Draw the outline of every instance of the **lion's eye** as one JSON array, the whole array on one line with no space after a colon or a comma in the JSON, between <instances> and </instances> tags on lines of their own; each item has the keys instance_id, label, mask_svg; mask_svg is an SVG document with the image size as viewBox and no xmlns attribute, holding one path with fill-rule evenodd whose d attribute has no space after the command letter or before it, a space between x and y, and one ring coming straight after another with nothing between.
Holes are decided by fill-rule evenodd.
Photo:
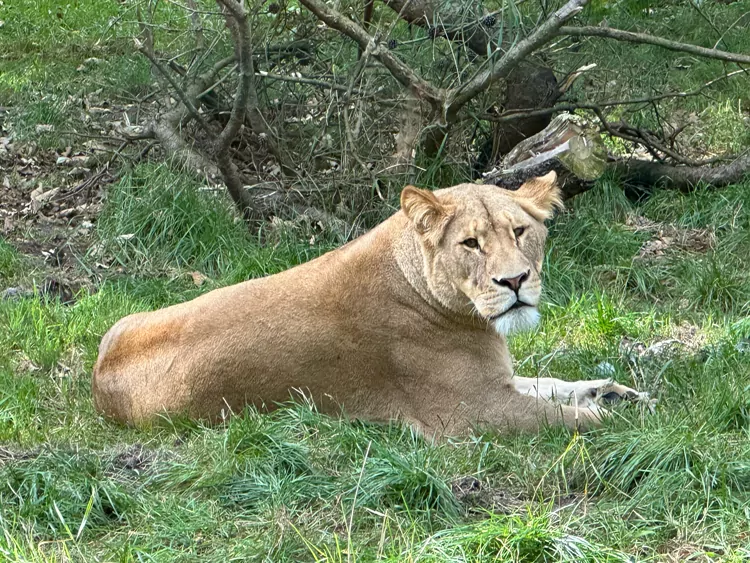
<instances>
[{"instance_id":1,"label":"lion's eye","mask_svg":"<svg viewBox=\"0 0 750 563\"><path fill-rule=\"evenodd\" d=\"M462 244L468 248L472 249L476 249L479 248L479 243L477 239L475 238L468 238L461 242L461 244Z\"/></svg>"},{"instance_id":2,"label":"lion's eye","mask_svg":"<svg viewBox=\"0 0 750 563\"><path fill-rule=\"evenodd\" d=\"M525 227L517 227L513 231L516 238L520 238L522 236L526 229Z\"/></svg>"}]
</instances>

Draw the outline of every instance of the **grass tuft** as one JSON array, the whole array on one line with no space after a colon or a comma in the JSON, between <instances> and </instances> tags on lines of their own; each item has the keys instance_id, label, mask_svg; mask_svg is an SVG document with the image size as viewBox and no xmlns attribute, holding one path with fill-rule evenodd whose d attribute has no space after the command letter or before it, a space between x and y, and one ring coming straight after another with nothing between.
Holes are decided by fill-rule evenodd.
<instances>
[{"instance_id":1,"label":"grass tuft","mask_svg":"<svg viewBox=\"0 0 750 563\"><path fill-rule=\"evenodd\" d=\"M109 191L107 205L97 224L98 233L107 251L122 265L145 270L169 266L192 267L210 275L229 269L233 262L246 256L242 249L252 245L247 231L231 210L224 195L201 191L201 184L171 171L164 165L155 166L141 165L126 175Z\"/></svg>"},{"instance_id":2,"label":"grass tuft","mask_svg":"<svg viewBox=\"0 0 750 563\"><path fill-rule=\"evenodd\" d=\"M627 554L592 543L581 537L568 533L561 529L554 515L549 510L515 516L507 516L490 513L478 522L440 532L425 541L423 550L429 555L419 561L489 562L502 561L531 562L604 562L631 561Z\"/></svg>"}]
</instances>

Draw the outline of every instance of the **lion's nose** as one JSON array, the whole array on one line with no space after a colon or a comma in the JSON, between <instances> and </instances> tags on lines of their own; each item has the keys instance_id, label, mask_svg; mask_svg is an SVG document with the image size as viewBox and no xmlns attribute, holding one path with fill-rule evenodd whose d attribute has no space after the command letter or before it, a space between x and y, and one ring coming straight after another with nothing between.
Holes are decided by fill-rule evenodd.
<instances>
[{"instance_id":1,"label":"lion's nose","mask_svg":"<svg viewBox=\"0 0 750 563\"><path fill-rule=\"evenodd\" d=\"M494 279L492 280L498 285L510 288L516 293L520 290L521 285L529 276L529 270L515 277L510 278Z\"/></svg>"}]
</instances>

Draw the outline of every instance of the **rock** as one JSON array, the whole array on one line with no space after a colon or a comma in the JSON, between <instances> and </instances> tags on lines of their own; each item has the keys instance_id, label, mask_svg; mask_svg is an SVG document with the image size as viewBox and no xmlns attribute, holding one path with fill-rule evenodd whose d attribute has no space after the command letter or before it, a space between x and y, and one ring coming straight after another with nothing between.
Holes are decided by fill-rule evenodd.
<instances>
[{"instance_id":1,"label":"rock","mask_svg":"<svg viewBox=\"0 0 750 563\"><path fill-rule=\"evenodd\" d=\"M668 361L686 349L686 344L680 340L676 339L669 339L657 342L647 347L643 344L624 337L620 343L620 354L632 363L657 361L662 362Z\"/></svg>"},{"instance_id":2,"label":"rock","mask_svg":"<svg viewBox=\"0 0 750 563\"><path fill-rule=\"evenodd\" d=\"M646 348L642 354L641 359L649 361L650 360L661 360L665 361L670 359L676 355L680 351L684 348L684 344L680 341L675 339L670 339L658 342L657 342Z\"/></svg>"},{"instance_id":3,"label":"rock","mask_svg":"<svg viewBox=\"0 0 750 563\"><path fill-rule=\"evenodd\" d=\"M195 286L200 287L205 283L208 278L207 276L198 271L194 271L189 273Z\"/></svg>"},{"instance_id":4,"label":"rock","mask_svg":"<svg viewBox=\"0 0 750 563\"><path fill-rule=\"evenodd\" d=\"M20 287L9 287L3 291L0 295L0 299L5 300L18 300L24 297L27 297L33 293L28 290L24 289Z\"/></svg>"}]
</instances>

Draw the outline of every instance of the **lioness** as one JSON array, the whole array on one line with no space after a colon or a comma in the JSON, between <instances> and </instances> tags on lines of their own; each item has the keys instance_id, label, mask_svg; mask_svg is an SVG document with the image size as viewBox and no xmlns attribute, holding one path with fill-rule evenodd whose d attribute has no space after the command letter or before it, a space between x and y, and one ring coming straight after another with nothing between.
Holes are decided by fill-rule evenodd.
<instances>
[{"instance_id":1,"label":"lioness","mask_svg":"<svg viewBox=\"0 0 750 563\"><path fill-rule=\"evenodd\" d=\"M349 416L373 421L404 420L430 436L461 434L478 425L537 432L541 425L561 423L570 428L599 424L600 414L591 400L599 394L639 396L634 391L606 380L569 383L553 379L526 379L514 377L505 334L537 323L546 228L543 223L561 203L554 173L527 182L515 193L492 186L465 184L433 192L406 186L401 195L401 210L365 235L317 259L272 276L216 290L190 301L153 312L134 314L117 322L102 339L93 378L95 407L105 415L126 423L138 423L167 412L215 420L248 404L269 407L288 400L293 389L305 393L322 412L337 413L342 407ZM550 402L555 397L578 406Z\"/></svg>"}]
</instances>

